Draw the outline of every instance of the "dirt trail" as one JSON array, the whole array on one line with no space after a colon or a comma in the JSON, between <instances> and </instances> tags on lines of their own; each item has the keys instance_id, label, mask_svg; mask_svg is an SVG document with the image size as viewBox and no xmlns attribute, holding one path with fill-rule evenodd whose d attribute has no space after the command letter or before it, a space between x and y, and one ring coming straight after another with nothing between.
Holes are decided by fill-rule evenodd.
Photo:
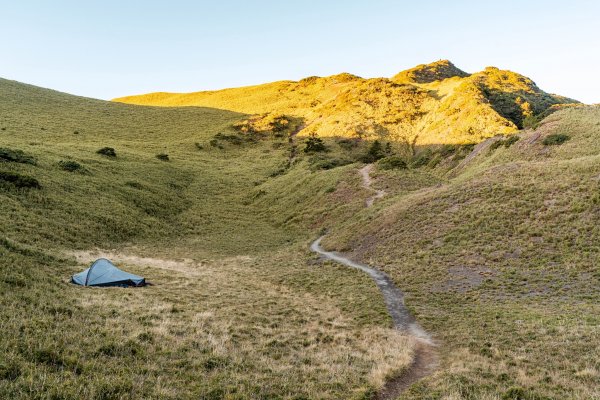
<instances>
[{"instance_id":1,"label":"dirt trail","mask_svg":"<svg viewBox=\"0 0 600 400\"><path fill-rule=\"evenodd\" d=\"M311 250L326 258L352 268L358 269L366 273L372 278L383 295L386 306L396 329L403 331L412 336L416 339L415 357L411 366L405 373L389 380L377 394L376 399L381 400L395 399L412 384L430 374L435 370L438 364L438 359L435 350L435 345L428 333L422 329L405 305L404 300L404 295L387 274L372 267L349 259L338 253L325 251L320 245L323 235L311 244ZM359 170L363 180L363 187L377 192L373 196L366 200L366 206L371 207L376 199L383 197L386 193L382 190L371 189L372 180L370 176L372 165L370 164Z\"/></svg>"},{"instance_id":2,"label":"dirt trail","mask_svg":"<svg viewBox=\"0 0 600 400\"><path fill-rule=\"evenodd\" d=\"M405 331L427 343L431 344L431 339L427 333L422 329L406 307L404 303L404 295L395 285L389 276L383 272L363 264L355 262L337 253L324 250L320 245L323 236L312 243L311 250L331 260L350 267L361 270L370 276L375 282L382 293L389 313L394 323L394 327L399 330Z\"/></svg>"},{"instance_id":3,"label":"dirt trail","mask_svg":"<svg viewBox=\"0 0 600 400\"><path fill-rule=\"evenodd\" d=\"M371 187L372 183L372 178L370 177L370 173L373 167L373 164L369 164L359 170L361 176L363 181L363 187L371 191L375 192L375 194L366 200L366 207L370 207L373 205L374 201L383 197L386 195L386 191L382 190L375 189Z\"/></svg>"}]
</instances>

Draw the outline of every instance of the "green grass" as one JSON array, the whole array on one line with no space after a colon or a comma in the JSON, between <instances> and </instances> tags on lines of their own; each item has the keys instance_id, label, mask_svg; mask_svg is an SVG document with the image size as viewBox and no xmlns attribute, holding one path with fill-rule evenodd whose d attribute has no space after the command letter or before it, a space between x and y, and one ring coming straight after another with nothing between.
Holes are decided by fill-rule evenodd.
<instances>
[{"instance_id":1,"label":"green grass","mask_svg":"<svg viewBox=\"0 0 600 400\"><path fill-rule=\"evenodd\" d=\"M411 361L413 342L393 330L380 294L369 278L356 271L315 260L308 250L308 241L318 235L318 209L302 208L302 202L326 203L332 218L342 218L361 206L361 198L337 200L329 189L350 172L349 167L311 173L307 158L301 153L282 175L271 177L273 171L290 162L288 138L268 137L237 143L223 139L237 134L233 125L246 116L242 114L206 108L171 109L133 106L79 98L0 79L0 126L0 147L21 150L37 163L6 162L1 165L9 176L31 177L40 183L40 189L28 190L0 184L0 212L4 217L0 229L0 355L0 398L145 398L168 399L191 398L335 398L364 395L383 384L385 377L403 370ZM75 250L114 249L116 259L125 255L158 258L166 262L118 262L124 269L143 275L155 285L141 289L84 289L68 284L69 276L86 268L71 255ZM296 176L315 192L303 198L282 189ZM280 207L296 213L296 219L279 218ZM287 204L263 202L270 196L284 197ZM96 153L104 147L114 148L116 157ZM193 259L182 268L172 260ZM79 165L86 173L71 173L72 165ZM169 154L169 163L156 158L156 154ZM358 186L351 186L348 193L362 193Z\"/></svg>"},{"instance_id":2,"label":"green grass","mask_svg":"<svg viewBox=\"0 0 600 400\"><path fill-rule=\"evenodd\" d=\"M356 249L355 257L382 267L407 291L407 302L427 330L433 332L441 343L442 363L437 372L411 389L403 399L479 399L512 398L511 393L521 392L524 399L596 399L600 385L600 367L598 363L600 279L597 264L600 251L599 204L600 149L598 145L600 112L597 107L557 112L536 131L524 134L510 148L490 154L483 151L464 168L461 174L437 186L417 187L411 192L401 191L372 210L362 211L356 218L334 228L324 244L337 249ZM571 140L548 151L543 138L556 132L568 132ZM415 171L378 171L380 183L397 182L397 175L411 176Z\"/></svg>"},{"instance_id":3,"label":"green grass","mask_svg":"<svg viewBox=\"0 0 600 400\"><path fill-rule=\"evenodd\" d=\"M0 169L9 176L29 177L40 183L37 189L18 188L9 182L0 185L0 327L0 398L177 399L181 398L230 399L262 398L309 399L367 398L391 376L407 369L413 355L413 342L393 330L379 291L365 274L317 259L307 245L325 229L330 230L323 244L384 269L406 293L406 301L424 327L439 341L440 365L435 373L413 386L401 397L407 399L588 399L597 397L599 386L599 244L600 110L592 106L554 112L538 126L492 151L483 151L459 167L473 146L417 146L414 158L402 143L392 143L389 150L406 162L408 169L375 168L373 186L388 193L367 210L363 203L372 193L362 187L357 162L372 146L368 141L324 137L327 152L304 154L303 138L289 139L298 122L201 107L172 108L131 106L75 97L0 79L0 147L36 162L1 161ZM82 270L97 248L111 255L124 269L144 276L155 285L140 289L86 289L68 284L69 275ZM554 134L567 134L572 138L559 146L545 146L542 141ZM61 168L61 162L77 163L83 169L76 173ZM105 146L115 149L116 158L96 153ZM336 77L342 87L356 77ZM156 154L168 154L169 162L156 158Z\"/></svg>"}]
</instances>

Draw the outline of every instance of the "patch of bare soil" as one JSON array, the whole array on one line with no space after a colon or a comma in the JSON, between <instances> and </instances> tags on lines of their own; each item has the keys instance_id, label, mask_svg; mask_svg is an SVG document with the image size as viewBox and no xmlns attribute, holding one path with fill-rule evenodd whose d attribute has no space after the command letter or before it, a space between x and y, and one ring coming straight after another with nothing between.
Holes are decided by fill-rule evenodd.
<instances>
[{"instance_id":1,"label":"patch of bare soil","mask_svg":"<svg viewBox=\"0 0 600 400\"><path fill-rule=\"evenodd\" d=\"M396 377L389 380L379 392L375 396L375 400L384 400L395 399L398 397L414 383L427 376L433 373L439 364L439 359L432 345L427 343L417 342L415 352L415 356L412 364L406 372Z\"/></svg>"},{"instance_id":2,"label":"patch of bare soil","mask_svg":"<svg viewBox=\"0 0 600 400\"><path fill-rule=\"evenodd\" d=\"M372 183L372 179L370 173L373 167L373 164L369 164L359 170L361 176L363 181L363 187L369 190L374 192L374 195L370 197L366 200L366 207L370 207L373 205L374 201L383 197L386 195L386 191L382 190L375 189L371 187Z\"/></svg>"}]
</instances>

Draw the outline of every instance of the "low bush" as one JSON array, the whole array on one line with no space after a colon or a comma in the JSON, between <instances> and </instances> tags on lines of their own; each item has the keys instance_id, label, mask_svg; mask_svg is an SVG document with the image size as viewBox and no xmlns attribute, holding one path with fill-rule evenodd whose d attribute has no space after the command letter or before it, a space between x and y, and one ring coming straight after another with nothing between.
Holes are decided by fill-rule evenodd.
<instances>
[{"instance_id":1,"label":"low bush","mask_svg":"<svg viewBox=\"0 0 600 400\"><path fill-rule=\"evenodd\" d=\"M321 170L327 170L346 165L353 163L353 161L346 159L336 158L320 157L316 156L311 158L309 161L311 165L310 168L312 171Z\"/></svg>"},{"instance_id":2,"label":"low bush","mask_svg":"<svg viewBox=\"0 0 600 400\"><path fill-rule=\"evenodd\" d=\"M214 136L215 139L224 141L230 143L234 145L239 145L243 144L244 140L244 137L237 135L229 135L221 133L219 133Z\"/></svg>"},{"instance_id":3,"label":"low bush","mask_svg":"<svg viewBox=\"0 0 600 400\"><path fill-rule=\"evenodd\" d=\"M266 135L270 134L276 137L284 137L285 133L294 129L296 124L292 123L292 118L279 114L274 114L268 113L266 114L262 114L254 115L247 119L234 123L233 128L237 131L246 136L255 134L262 135Z\"/></svg>"},{"instance_id":4,"label":"low bush","mask_svg":"<svg viewBox=\"0 0 600 400\"><path fill-rule=\"evenodd\" d=\"M81 172L85 171L85 168L79 163L75 161L65 161L63 160L58 163L60 168L65 171L72 172L81 171Z\"/></svg>"},{"instance_id":5,"label":"low bush","mask_svg":"<svg viewBox=\"0 0 600 400\"><path fill-rule=\"evenodd\" d=\"M438 150L438 154L439 152L440 156L445 158L450 156L454 154L460 147L460 145L447 144L443 144Z\"/></svg>"},{"instance_id":6,"label":"low bush","mask_svg":"<svg viewBox=\"0 0 600 400\"><path fill-rule=\"evenodd\" d=\"M117 155L115 149L110 147L103 147L97 151L97 154L103 155L109 157L116 157Z\"/></svg>"},{"instance_id":7,"label":"low bush","mask_svg":"<svg viewBox=\"0 0 600 400\"><path fill-rule=\"evenodd\" d=\"M510 136L505 139L500 139L492 143L489 148L491 152L502 146L506 148L510 147L515 143L520 140L520 137L515 135L511 135L513 136Z\"/></svg>"},{"instance_id":8,"label":"low bush","mask_svg":"<svg viewBox=\"0 0 600 400\"><path fill-rule=\"evenodd\" d=\"M223 149L223 147L220 143L218 139L211 139L209 143L211 147L215 147L221 149Z\"/></svg>"},{"instance_id":9,"label":"low bush","mask_svg":"<svg viewBox=\"0 0 600 400\"><path fill-rule=\"evenodd\" d=\"M35 165L36 163L35 158L27 154L20 150L15 150L7 148L0 148L0 161L9 162L28 164Z\"/></svg>"},{"instance_id":10,"label":"low bush","mask_svg":"<svg viewBox=\"0 0 600 400\"><path fill-rule=\"evenodd\" d=\"M570 136L569 136L565 134L552 134L550 135L549 135L545 138L544 139L542 143L545 145L560 145L564 143L569 140L570 140Z\"/></svg>"},{"instance_id":11,"label":"low bush","mask_svg":"<svg viewBox=\"0 0 600 400\"><path fill-rule=\"evenodd\" d=\"M306 141L305 143L306 145L303 152L308 153L327 152L328 150L324 143L322 139L317 137L309 137Z\"/></svg>"},{"instance_id":12,"label":"low bush","mask_svg":"<svg viewBox=\"0 0 600 400\"><path fill-rule=\"evenodd\" d=\"M385 170L400 169L407 169L407 164L404 159L397 155L393 155L380 159L377 163L378 168Z\"/></svg>"},{"instance_id":13,"label":"low bush","mask_svg":"<svg viewBox=\"0 0 600 400\"><path fill-rule=\"evenodd\" d=\"M169 161L169 155L167 154L161 153L156 155L156 158L162 161Z\"/></svg>"},{"instance_id":14,"label":"low bush","mask_svg":"<svg viewBox=\"0 0 600 400\"><path fill-rule=\"evenodd\" d=\"M513 144L520 140L520 137L515 135L513 135L504 140L504 146L507 148L511 147Z\"/></svg>"},{"instance_id":15,"label":"low bush","mask_svg":"<svg viewBox=\"0 0 600 400\"><path fill-rule=\"evenodd\" d=\"M41 187L40 183L35 178L17 173L4 171L0 171L0 184L6 183L18 188L33 189L40 189Z\"/></svg>"},{"instance_id":16,"label":"low bush","mask_svg":"<svg viewBox=\"0 0 600 400\"><path fill-rule=\"evenodd\" d=\"M413 158L411 162L411 166L415 168L423 167L424 166L428 165L431 160L433 156L433 154L431 150L430 149L426 149L416 154Z\"/></svg>"}]
</instances>

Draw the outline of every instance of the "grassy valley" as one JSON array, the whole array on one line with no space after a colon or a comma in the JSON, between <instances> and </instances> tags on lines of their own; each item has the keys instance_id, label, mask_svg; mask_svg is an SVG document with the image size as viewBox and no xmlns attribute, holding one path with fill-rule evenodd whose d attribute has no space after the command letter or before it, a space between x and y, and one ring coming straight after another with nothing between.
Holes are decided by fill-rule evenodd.
<instances>
[{"instance_id":1,"label":"grassy valley","mask_svg":"<svg viewBox=\"0 0 600 400\"><path fill-rule=\"evenodd\" d=\"M130 106L80 98L4 80L1 86L0 138L4 156L0 162L2 177L15 176L20 180L0 180L2 218L0 249L2 320L0 391L3 398L274 398L337 398L351 394L359 397L376 389L390 375L402 371L411 363L411 340L390 328L391 324L376 288L362 274L333 265L313 265L305 243L317 233L300 223L275 224L267 218L272 212L252 195L289 156L270 139L236 145L224 140L211 147L215 134L234 134L233 126L243 115L214 109L171 109ZM139 290L87 290L68 284L70 275L85 268L87 261L78 250L113 249L115 260L129 255L152 257L155 263L124 260L124 269L144 275L155 285ZM307 182L316 192L316 202L332 195L326 191L350 173L350 167L313 175L306 169ZM347 188L358 197L351 203L331 202L326 209L343 216L362 206L358 185ZM115 156L99 154L104 147L114 148ZM35 187L18 183L35 181ZM298 376L290 381L291 370Z\"/></svg>"},{"instance_id":2,"label":"grassy valley","mask_svg":"<svg viewBox=\"0 0 600 400\"><path fill-rule=\"evenodd\" d=\"M0 398L182 399L374 399L386 381L409 371L417 349L414 338L394 330L377 286L363 273L320 259L308 250L312 240L327 231L322 245L384 270L406 294L406 303L436 342L440 361L434 373L404 391L402 399L592 399L600 396L599 306L600 109L543 92L527 77L493 68L469 75L445 60L404 71L390 79L365 79L347 74L218 91L187 94L157 93L107 102L79 97L0 79L0 273ZM155 284L141 289L95 289L75 287L67 281L91 259L104 254ZM364 201L374 194L362 185L358 169L373 163L373 187L386 193L367 209Z\"/></svg>"}]
</instances>

